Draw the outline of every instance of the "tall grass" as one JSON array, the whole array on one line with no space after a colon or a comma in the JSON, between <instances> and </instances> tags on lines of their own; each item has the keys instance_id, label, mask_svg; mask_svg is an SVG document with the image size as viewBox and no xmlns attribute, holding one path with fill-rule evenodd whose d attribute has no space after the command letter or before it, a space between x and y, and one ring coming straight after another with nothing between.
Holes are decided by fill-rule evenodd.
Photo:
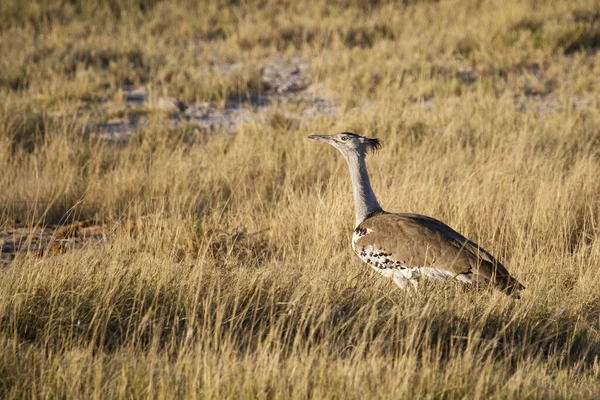
<instances>
[{"instance_id":1,"label":"tall grass","mask_svg":"<svg viewBox=\"0 0 600 400\"><path fill-rule=\"evenodd\" d=\"M0 222L5 232L16 226L45 226L92 218L106 227L105 239L62 254L20 254L0 272L0 397L7 398L593 398L600 396L600 242L598 232L600 221L600 120L596 31L600 10L596 2L405 2L400 6L384 2L274 3L108 2L104 3L36 1L27 6L9 0L0 7L0 142ZM359 262L350 249L353 213L347 168L335 151L305 139L310 132L330 133L345 129L380 138L385 146L368 160L374 186L386 210L421 213L441 219L496 254L528 288L518 302L497 292L467 290L451 282L404 293ZM188 127L166 128L158 114L124 146L107 143L89 135L88 123L99 115L102 103L114 101L123 85L141 86L189 101L227 102L231 95L243 95L261 86L256 75L266 59L299 55L312 61L311 80L336 102L338 113L284 126L253 121L240 126L236 135L199 132ZM210 66L241 62L244 71L229 76Z\"/></svg>"}]
</instances>

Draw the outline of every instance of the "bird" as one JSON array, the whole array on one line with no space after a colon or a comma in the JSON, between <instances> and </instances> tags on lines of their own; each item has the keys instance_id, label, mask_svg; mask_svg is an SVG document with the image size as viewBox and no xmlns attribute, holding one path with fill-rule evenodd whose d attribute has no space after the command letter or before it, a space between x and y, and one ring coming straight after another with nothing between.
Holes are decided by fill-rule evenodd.
<instances>
[{"instance_id":1,"label":"bird","mask_svg":"<svg viewBox=\"0 0 600 400\"><path fill-rule=\"evenodd\" d=\"M350 132L343 132L328 135L314 134L308 137L326 143L340 151L348 165L352 184L355 213L355 227L352 237L352 247L355 254L363 261L384 277L391 278L396 285L405 290L411 287L417 288L420 281L431 281L438 282L450 279L477 286L490 286L515 297L519 297L519 292L526 288L509 273L507 269L488 252L444 223L431 217L409 213L393 213L382 210L371 185L365 159L368 153L380 149L381 145L379 139L366 137Z\"/></svg>"}]
</instances>

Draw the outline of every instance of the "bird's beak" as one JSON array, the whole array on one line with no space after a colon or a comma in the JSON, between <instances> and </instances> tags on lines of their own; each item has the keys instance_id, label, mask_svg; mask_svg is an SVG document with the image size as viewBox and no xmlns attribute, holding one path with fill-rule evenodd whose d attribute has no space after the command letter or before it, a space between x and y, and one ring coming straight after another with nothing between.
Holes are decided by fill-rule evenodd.
<instances>
[{"instance_id":1,"label":"bird's beak","mask_svg":"<svg viewBox=\"0 0 600 400\"><path fill-rule=\"evenodd\" d=\"M325 142L329 141L330 137L329 135L311 135L307 137L310 139L312 139L321 141L325 141Z\"/></svg>"}]
</instances>

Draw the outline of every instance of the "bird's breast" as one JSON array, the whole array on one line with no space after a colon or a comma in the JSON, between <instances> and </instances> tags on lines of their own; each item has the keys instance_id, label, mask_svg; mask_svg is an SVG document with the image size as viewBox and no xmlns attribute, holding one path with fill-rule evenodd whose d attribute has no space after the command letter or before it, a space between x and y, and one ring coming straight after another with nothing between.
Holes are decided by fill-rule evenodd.
<instances>
[{"instance_id":1,"label":"bird's breast","mask_svg":"<svg viewBox=\"0 0 600 400\"><path fill-rule=\"evenodd\" d=\"M360 259L374 268L380 270L402 269L406 267L401 261L396 259L392 254L379 246L375 243L371 243L368 235L373 231L368 228L363 228L359 227L355 229L352 239L352 246L355 253Z\"/></svg>"},{"instance_id":2,"label":"bird's breast","mask_svg":"<svg viewBox=\"0 0 600 400\"><path fill-rule=\"evenodd\" d=\"M357 248L359 239L360 239L366 235L371 232L371 229L366 228L362 228L359 226L354 230L352 238L352 247L355 252L357 252Z\"/></svg>"}]
</instances>

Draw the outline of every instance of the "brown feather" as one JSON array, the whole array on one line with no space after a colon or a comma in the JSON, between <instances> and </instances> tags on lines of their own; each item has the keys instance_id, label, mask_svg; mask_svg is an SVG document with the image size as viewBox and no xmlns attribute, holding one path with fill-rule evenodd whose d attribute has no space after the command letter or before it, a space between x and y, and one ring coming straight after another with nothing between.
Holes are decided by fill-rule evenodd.
<instances>
[{"instance_id":1,"label":"brown feather","mask_svg":"<svg viewBox=\"0 0 600 400\"><path fill-rule=\"evenodd\" d=\"M490 284L509 294L524 289L524 286L511 276L507 269L488 252L463 236L442 222L433 218L416 214L396 214L384 212L378 212L367 217L356 229L362 232L369 232L356 241L355 251L358 255L365 246L373 245L407 267L433 267L449 271L456 275L465 274L476 284Z\"/></svg>"}]
</instances>

